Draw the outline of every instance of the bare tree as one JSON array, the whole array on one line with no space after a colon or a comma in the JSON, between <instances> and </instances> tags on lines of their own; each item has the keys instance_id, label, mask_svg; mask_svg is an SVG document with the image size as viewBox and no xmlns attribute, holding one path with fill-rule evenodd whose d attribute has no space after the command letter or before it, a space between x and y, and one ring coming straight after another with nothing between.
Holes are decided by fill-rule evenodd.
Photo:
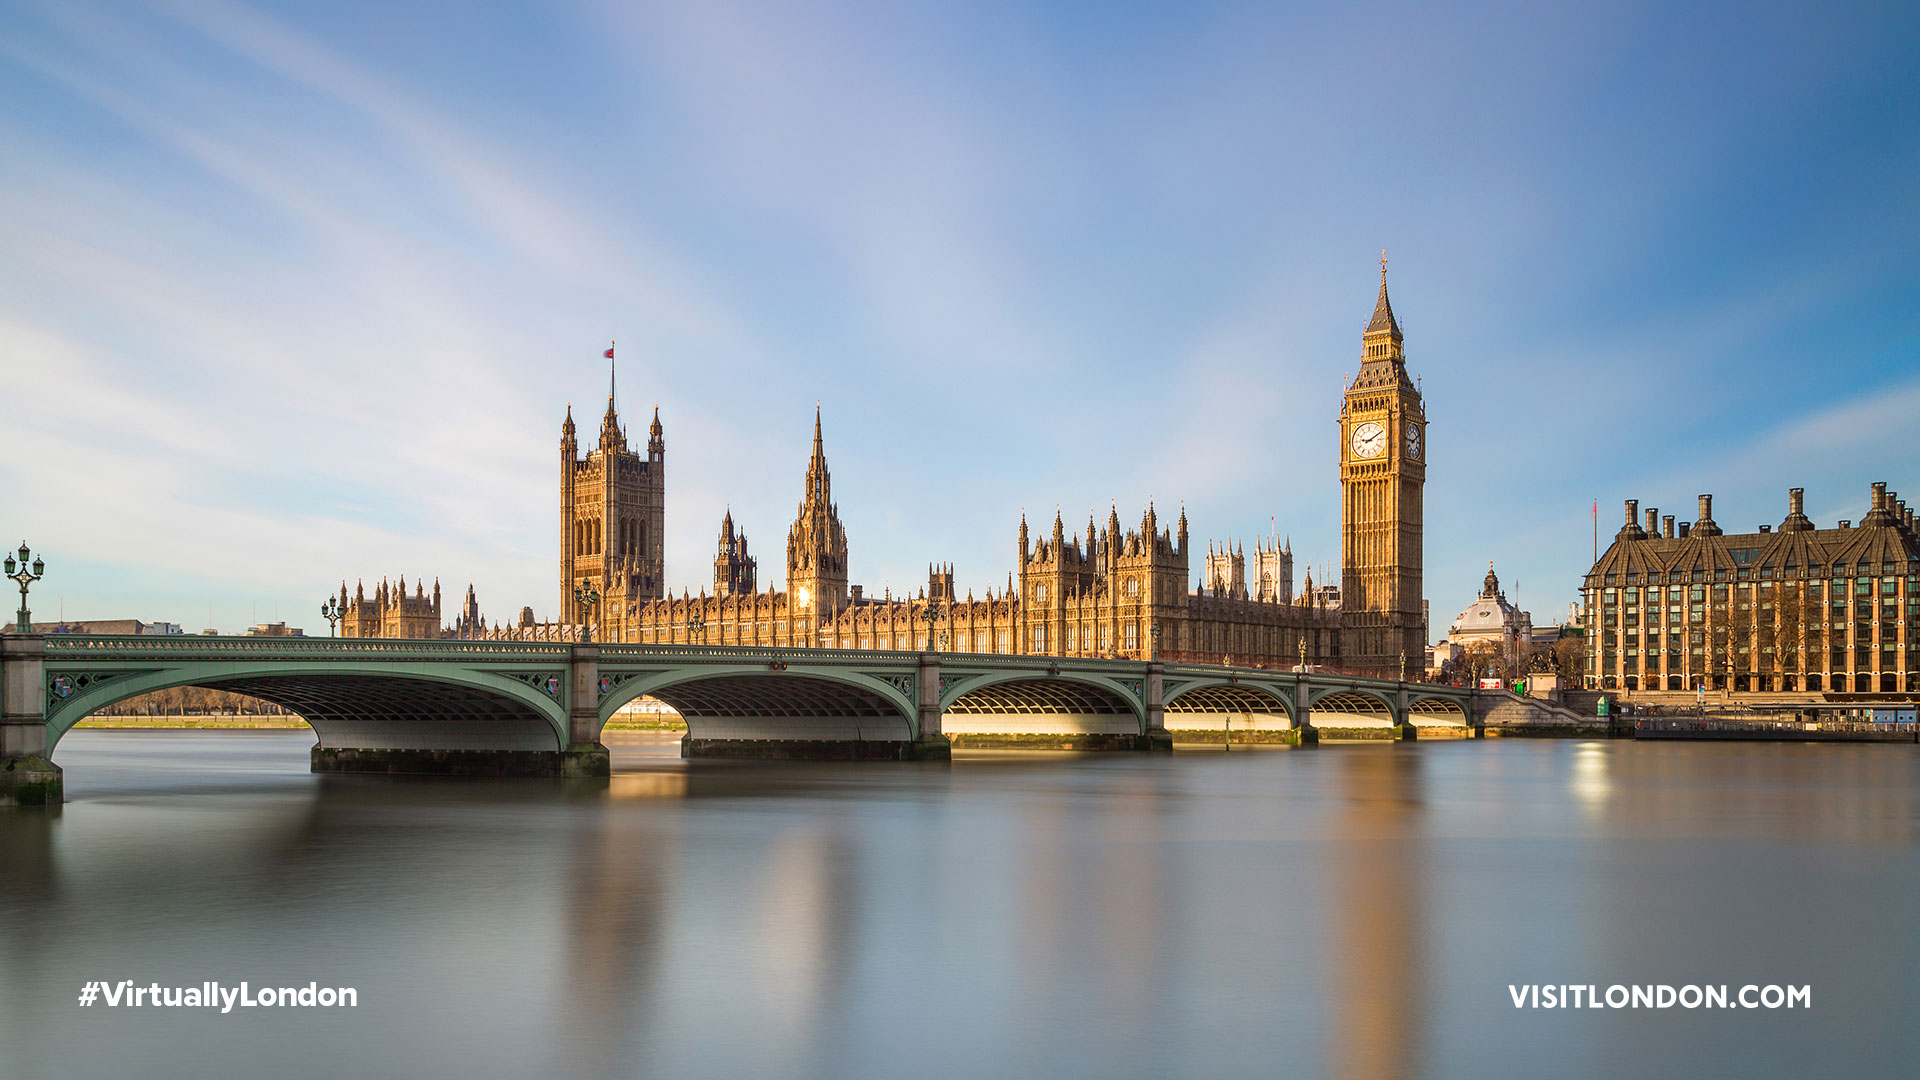
<instances>
[{"instance_id":1,"label":"bare tree","mask_svg":"<svg viewBox=\"0 0 1920 1080\"><path fill-rule=\"evenodd\" d=\"M1499 643L1484 640L1472 643L1463 652L1460 662L1472 680L1476 682L1483 678L1503 678L1507 676L1507 663L1505 651Z\"/></svg>"},{"instance_id":2,"label":"bare tree","mask_svg":"<svg viewBox=\"0 0 1920 1080\"><path fill-rule=\"evenodd\" d=\"M255 697L206 687L184 686L154 691L127 699L98 711L99 715L140 716L227 714L256 715L286 715L287 709Z\"/></svg>"},{"instance_id":3,"label":"bare tree","mask_svg":"<svg viewBox=\"0 0 1920 1080\"><path fill-rule=\"evenodd\" d=\"M1587 648L1585 639L1577 636L1567 636L1553 643L1551 653L1553 665L1560 675L1563 686L1579 686L1585 674Z\"/></svg>"}]
</instances>

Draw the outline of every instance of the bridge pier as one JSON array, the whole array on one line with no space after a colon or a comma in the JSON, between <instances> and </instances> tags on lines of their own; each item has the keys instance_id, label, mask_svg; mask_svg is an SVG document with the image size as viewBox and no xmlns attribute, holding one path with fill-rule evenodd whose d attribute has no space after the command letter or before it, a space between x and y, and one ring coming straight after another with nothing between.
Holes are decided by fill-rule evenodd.
<instances>
[{"instance_id":1,"label":"bridge pier","mask_svg":"<svg viewBox=\"0 0 1920 1080\"><path fill-rule=\"evenodd\" d=\"M941 704L941 680L938 654L930 651L920 654L916 682L917 721L916 726L917 737L903 756L902 760L951 760L952 741L943 731L944 711Z\"/></svg>"},{"instance_id":2,"label":"bridge pier","mask_svg":"<svg viewBox=\"0 0 1920 1080\"><path fill-rule=\"evenodd\" d=\"M1137 749L1149 751L1172 751L1174 741L1165 726L1164 691L1164 666L1159 660L1153 660L1148 664L1144 687L1145 725L1145 737Z\"/></svg>"},{"instance_id":3,"label":"bridge pier","mask_svg":"<svg viewBox=\"0 0 1920 1080\"><path fill-rule=\"evenodd\" d=\"M1295 746L1317 746L1319 742L1318 731L1312 721L1311 689L1308 675L1303 667L1296 678L1294 723L1296 736L1294 742Z\"/></svg>"},{"instance_id":4,"label":"bridge pier","mask_svg":"<svg viewBox=\"0 0 1920 1080\"><path fill-rule=\"evenodd\" d=\"M610 753L600 740L603 724L599 715L599 647L590 643L576 643L569 648L570 679L568 745L560 752L557 775L570 779L605 778L610 776Z\"/></svg>"},{"instance_id":5,"label":"bridge pier","mask_svg":"<svg viewBox=\"0 0 1920 1080\"><path fill-rule=\"evenodd\" d=\"M48 756L44 709L45 679L44 664L45 642L43 636L0 634L0 806L57 805L63 801L63 772Z\"/></svg>"},{"instance_id":6,"label":"bridge pier","mask_svg":"<svg viewBox=\"0 0 1920 1080\"><path fill-rule=\"evenodd\" d=\"M1417 727L1413 724L1409 710L1408 693L1403 682L1397 691L1393 731L1395 739L1401 741L1417 741L1419 737Z\"/></svg>"}]
</instances>

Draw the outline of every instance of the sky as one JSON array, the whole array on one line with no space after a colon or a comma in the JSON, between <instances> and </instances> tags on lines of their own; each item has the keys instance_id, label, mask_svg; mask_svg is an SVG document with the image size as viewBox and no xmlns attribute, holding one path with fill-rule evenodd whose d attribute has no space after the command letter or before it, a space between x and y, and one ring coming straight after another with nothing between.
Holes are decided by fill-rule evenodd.
<instances>
[{"instance_id":1,"label":"sky","mask_svg":"<svg viewBox=\"0 0 1920 1080\"><path fill-rule=\"evenodd\" d=\"M31 597L36 619L141 618L230 631L271 619L325 633L315 605L343 580L438 579L454 600L471 581L490 619L559 607L558 428L570 402L589 433L606 407L608 341L618 340L618 409L638 440L657 405L667 442L667 576L675 593L708 585L719 520L729 508L777 585L819 406L855 583L913 592L938 560L979 596L1015 571L1018 521L1138 520L1150 499L1166 524L1185 506L1196 543L1277 532L1319 581L1338 571L1338 404L1378 288L1380 251L1429 417L1424 575L1436 636L1474 596L1490 559L1536 623L1562 619L1592 558L1595 503L1603 548L1630 497L1687 521L1704 491L1729 532L1781 520L1794 485L1819 523L1863 516L1872 480L1920 495L1920 7L1910 4L1634 4L442 3L0 2L0 542L22 537L48 564Z\"/></svg>"}]
</instances>

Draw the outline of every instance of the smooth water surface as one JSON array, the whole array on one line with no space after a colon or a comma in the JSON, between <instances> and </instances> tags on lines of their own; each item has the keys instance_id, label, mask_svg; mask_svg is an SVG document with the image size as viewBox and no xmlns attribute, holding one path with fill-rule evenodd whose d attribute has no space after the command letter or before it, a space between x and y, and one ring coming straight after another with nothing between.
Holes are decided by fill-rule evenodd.
<instances>
[{"instance_id":1,"label":"smooth water surface","mask_svg":"<svg viewBox=\"0 0 1920 1080\"><path fill-rule=\"evenodd\" d=\"M0 811L0 1075L11 1078L272 1076L671 1077L1128 1076L1919 1076L1920 747L1890 745L1709 744L1501 740L1146 754L964 753L950 765L681 762L672 736L612 736L616 776L604 785L310 776L307 732L76 732L58 748L70 802L59 812ZM1812 1010L1516 1011L1509 983L1811 984ZM83 982L356 986L357 1009L200 1010L76 1005Z\"/></svg>"}]
</instances>

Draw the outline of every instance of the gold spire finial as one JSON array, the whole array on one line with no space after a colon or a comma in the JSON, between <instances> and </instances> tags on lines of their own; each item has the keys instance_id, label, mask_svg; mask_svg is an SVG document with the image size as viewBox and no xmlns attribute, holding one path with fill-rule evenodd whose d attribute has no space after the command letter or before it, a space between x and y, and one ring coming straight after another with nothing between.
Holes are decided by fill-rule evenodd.
<instances>
[{"instance_id":1,"label":"gold spire finial","mask_svg":"<svg viewBox=\"0 0 1920 1080\"><path fill-rule=\"evenodd\" d=\"M1385 276L1388 264L1388 261L1385 249L1382 249L1381 254L1381 269L1383 277Z\"/></svg>"}]
</instances>

